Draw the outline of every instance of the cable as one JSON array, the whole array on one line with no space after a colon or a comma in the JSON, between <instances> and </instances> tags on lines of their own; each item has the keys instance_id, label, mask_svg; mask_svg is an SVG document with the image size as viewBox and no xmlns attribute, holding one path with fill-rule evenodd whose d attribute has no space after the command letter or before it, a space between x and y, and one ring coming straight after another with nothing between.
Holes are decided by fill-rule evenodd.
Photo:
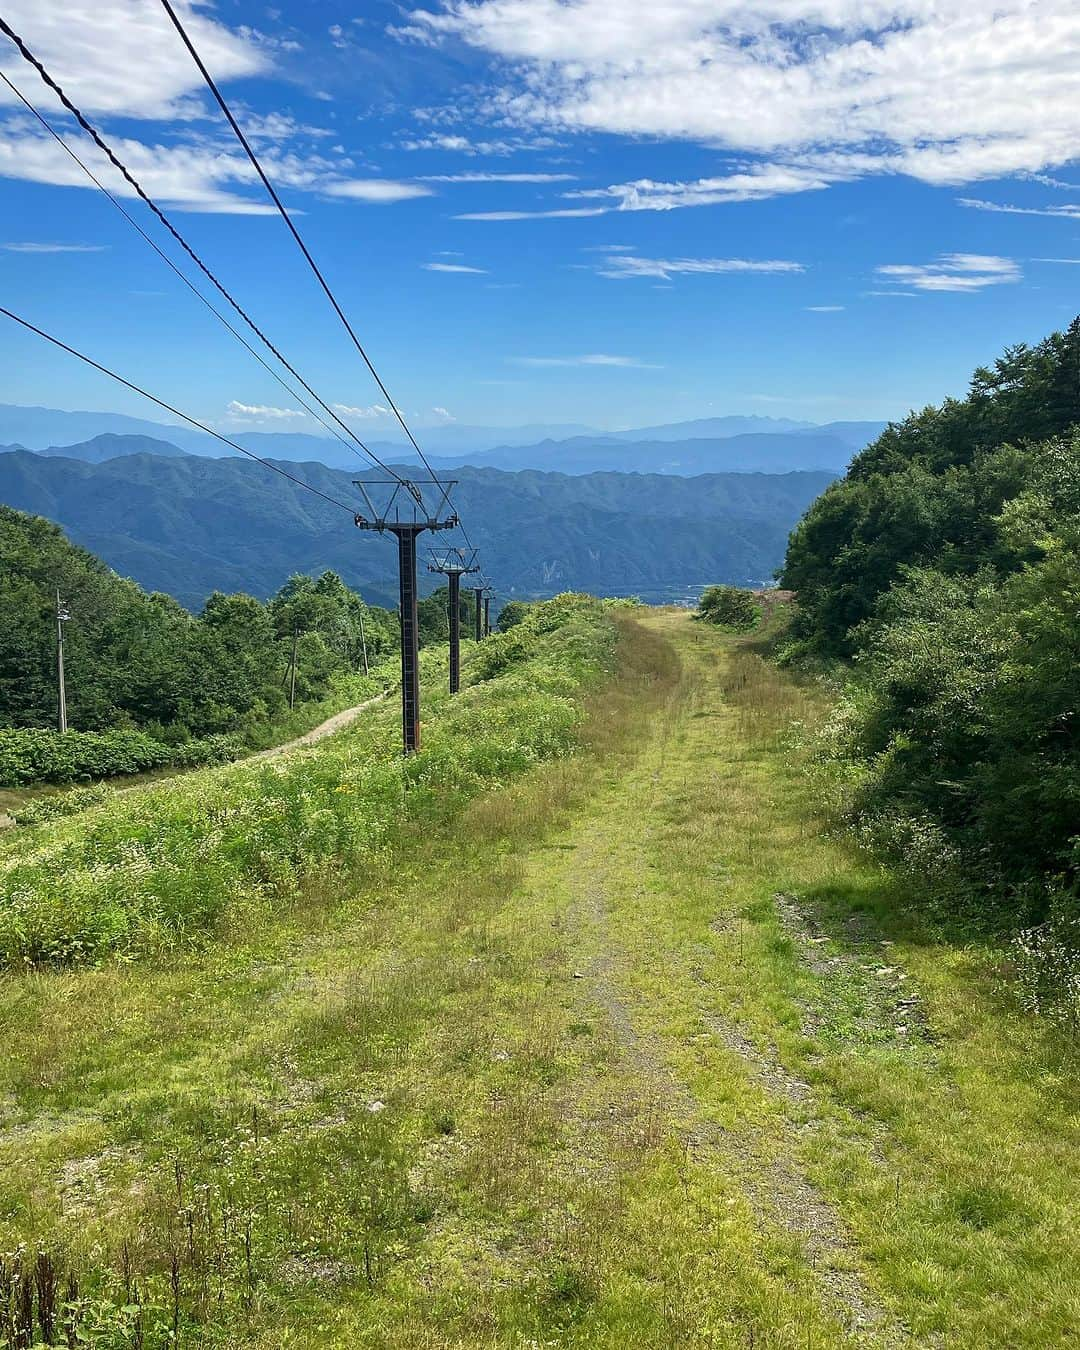
<instances>
[{"instance_id":1,"label":"cable","mask_svg":"<svg viewBox=\"0 0 1080 1350\"><path fill-rule=\"evenodd\" d=\"M48 342L153 403L192 426L224 443L240 453L345 511L355 520L355 508L340 501L292 474L278 465L255 454L234 441L155 396L146 390L4 307L0 305L0 313Z\"/></svg>"},{"instance_id":2,"label":"cable","mask_svg":"<svg viewBox=\"0 0 1080 1350\"><path fill-rule=\"evenodd\" d=\"M225 287L133 175L22 39L0 15L0 29L16 46L23 57L38 73L43 82L54 92L66 109L106 156L138 196L150 209L192 260L265 346L376 466L401 483L405 481L371 451L349 426L329 407L287 360Z\"/></svg>"},{"instance_id":3,"label":"cable","mask_svg":"<svg viewBox=\"0 0 1080 1350\"><path fill-rule=\"evenodd\" d=\"M162 5L254 168L348 334L396 418L435 484L439 482L428 460L382 380L324 276L304 242L292 219L189 36L169 0L161 0Z\"/></svg>"},{"instance_id":4,"label":"cable","mask_svg":"<svg viewBox=\"0 0 1080 1350\"><path fill-rule=\"evenodd\" d=\"M51 124L12 82L1 69L0 78L53 138L177 277L192 293L266 370L268 374L330 434L355 453L354 447L332 426L321 417L281 376L177 266L93 172L81 158L63 139Z\"/></svg>"}]
</instances>

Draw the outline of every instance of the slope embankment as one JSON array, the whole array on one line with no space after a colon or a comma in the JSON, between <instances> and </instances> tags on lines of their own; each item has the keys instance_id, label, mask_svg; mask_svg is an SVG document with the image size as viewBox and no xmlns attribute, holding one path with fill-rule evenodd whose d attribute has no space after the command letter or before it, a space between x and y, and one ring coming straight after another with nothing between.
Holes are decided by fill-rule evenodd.
<instances>
[{"instance_id":1,"label":"slope embankment","mask_svg":"<svg viewBox=\"0 0 1080 1350\"><path fill-rule=\"evenodd\" d=\"M0 1011L10 1056L0 1072L0 1230L4 1247L44 1245L74 1270L100 1321L177 1335L188 1346L622 1347L1066 1346L1077 1328L1076 1088L1062 1046L1007 1006L981 952L934 945L907 924L897 883L828 833L821 781L802 771L799 730L823 716L821 695L770 666L753 648L673 611L620 614L617 660L600 659L583 623L548 636L547 712L576 708L558 754L533 753L467 784L451 775L453 744L432 734L432 755L407 790L429 798L348 869L308 867L302 887L267 904L241 897L207 942L174 945L166 955L5 976ZM472 703L467 732L490 756L527 705L493 693L503 680L523 699L540 670L510 663ZM316 781L323 755L341 771L334 740L297 760ZM484 659L495 666L515 649L501 640Z\"/></svg>"}]
</instances>

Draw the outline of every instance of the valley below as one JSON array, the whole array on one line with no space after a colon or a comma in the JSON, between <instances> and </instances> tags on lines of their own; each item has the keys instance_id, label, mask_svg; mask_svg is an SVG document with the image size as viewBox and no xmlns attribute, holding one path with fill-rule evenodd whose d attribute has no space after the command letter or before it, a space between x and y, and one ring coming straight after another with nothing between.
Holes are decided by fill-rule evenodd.
<instances>
[{"instance_id":1,"label":"valley below","mask_svg":"<svg viewBox=\"0 0 1080 1350\"><path fill-rule=\"evenodd\" d=\"M0 452L0 501L19 510L41 515L61 524L70 538L149 590L165 591L196 612L214 589L270 596L292 572L334 571L374 603L396 602L395 555L383 540L356 530L345 511L248 460L136 453L94 463L21 451ZM835 475L826 472L716 473L687 479L671 475L606 472L581 475L465 467L454 470L453 504L463 518L483 521L475 537L503 598L551 596L569 588L619 596L640 593L652 600L695 599L702 585L717 578L739 584L765 585L782 560L789 531ZM288 471L321 493L360 510L364 502L353 480L373 477L360 464L348 471L310 462L290 465ZM428 589L435 582L421 569Z\"/></svg>"}]
</instances>

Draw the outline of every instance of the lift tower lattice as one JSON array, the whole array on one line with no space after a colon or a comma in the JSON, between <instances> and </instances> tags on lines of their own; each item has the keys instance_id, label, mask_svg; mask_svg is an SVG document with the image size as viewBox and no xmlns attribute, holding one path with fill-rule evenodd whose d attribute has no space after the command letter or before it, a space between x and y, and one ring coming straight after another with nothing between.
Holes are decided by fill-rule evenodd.
<instances>
[{"instance_id":1,"label":"lift tower lattice","mask_svg":"<svg viewBox=\"0 0 1080 1350\"><path fill-rule=\"evenodd\" d=\"M449 597L449 692L456 695L460 687L460 584L461 576L479 571L475 550L468 556L463 549L448 549L443 555L432 550L432 560L428 567L429 571L445 575L448 579Z\"/></svg>"},{"instance_id":2,"label":"lift tower lattice","mask_svg":"<svg viewBox=\"0 0 1080 1350\"><path fill-rule=\"evenodd\" d=\"M433 507L426 503L420 486L408 479L354 480L364 499L367 513L356 513L355 523L358 528L393 534L398 541L403 747L405 756L413 753L420 747L420 714L418 596L416 542L417 536L425 531L435 532L457 527L458 519L450 505L448 491L457 484L450 481L432 483L441 498ZM391 489L384 506L377 508L368 489Z\"/></svg>"}]
</instances>

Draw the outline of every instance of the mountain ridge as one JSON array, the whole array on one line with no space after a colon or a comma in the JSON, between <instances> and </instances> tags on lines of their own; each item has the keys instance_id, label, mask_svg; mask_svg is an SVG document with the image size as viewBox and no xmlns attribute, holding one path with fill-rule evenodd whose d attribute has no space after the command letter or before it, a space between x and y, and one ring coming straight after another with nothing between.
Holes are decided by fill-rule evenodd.
<instances>
[{"instance_id":1,"label":"mountain ridge","mask_svg":"<svg viewBox=\"0 0 1080 1350\"><path fill-rule=\"evenodd\" d=\"M635 472L703 472L753 470L777 463L783 471L822 468L842 471L854 452L876 437L885 423L831 423L818 427L785 419L731 416L607 433L569 424L507 428L441 426L420 429L432 463L440 473L472 463L514 469L528 467L580 473L612 468ZM148 439L189 454L226 459L236 454L216 439L189 427L155 422L120 414L78 412L0 404L0 439L39 453L91 459L98 452L77 450L105 436ZM297 462L316 461L339 469L362 460L362 452L337 440L301 432L231 431L228 435L240 448L261 457ZM392 440L372 439L368 442L377 455L416 466L413 449ZM680 453L669 446L711 440L713 452L698 444ZM756 437L787 437L783 455L777 455L777 441L755 441ZM737 453L747 456L743 465L733 462ZM741 437L746 440L734 447L726 443ZM817 448L806 449L808 438Z\"/></svg>"},{"instance_id":2,"label":"mountain ridge","mask_svg":"<svg viewBox=\"0 0 1080 1350\"><path fill-rule=\"evenodd\" d=\"M317 574L330 567L374 601L385 602L395 596L394 555L383 540L354 528L346 513L246 459L129 455L94 464L17 450L0 455L0 501L57 522L70 537L149 589L167 591L194 609L216 588L270 595L292 571ZM789 529L835 475L827 473L675 475L603 473L577 475L465 467L459 470L454 501L502 594L529 596L576 588L612 594L646 592L673 595L719 580L755 584L767 580L781 560ZM352 474L314 462L288 463L289 472L343 502L358 502Z\"/></svg>"}]
</instances>

